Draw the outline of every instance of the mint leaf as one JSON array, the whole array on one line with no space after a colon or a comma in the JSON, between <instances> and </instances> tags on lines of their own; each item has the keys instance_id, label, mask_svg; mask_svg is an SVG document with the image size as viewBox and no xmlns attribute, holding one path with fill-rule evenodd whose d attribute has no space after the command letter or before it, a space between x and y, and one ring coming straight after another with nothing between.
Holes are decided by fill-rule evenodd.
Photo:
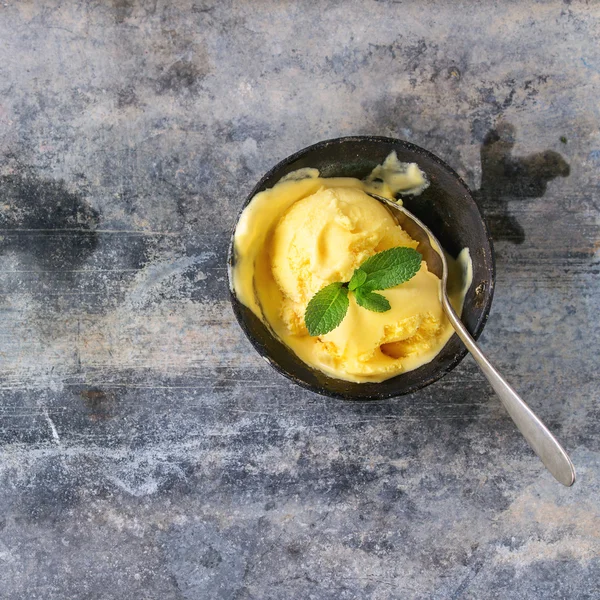
<instances>
[{"instance_id":1,"label":"mint leaf","mask_svg":"<svg viewBox=\"0 0 600 600\"><path fill-rule=\"evenodd\" d=\"M364 284L367 278L367 273L359 267L354 272L350 281L348 285L348 290L352 291Z\"/></svg>"},{"instance_id":2,"label":"mint leaf","mask_svg":"<svg viewBox=\"0 0 600 600\"><path fill-rule=\"evenodd\" d=\"M349 305L348 294L348 290L342 282L335 282L323 288L313 296L307 306L304 318L306 326L310 335L315 336L326 334L336 328L341 322L345 316Z\"/></svg>"},{"instance_id":3,"label":"mint leaf","mask_svg":"<svg viewBox=\"0 0 600 600\"><path fill-rule=\"evenodd\" d=\"M422 258L421 254L412 248L398 247L380 252L369 258L354 272L349 283L337 282L328 285L315 294L308 304L305 312L304 320L310 336L323 335L338 327L346 315L349 306L348 291L353 291L358 305L373 312L385 312L391 309L390 303L383 295L374 293L374 290L388 289L411 279L420 269Z\"/></svg>"},{"instance_id":4,"label":"mint leaf","mask_svg":"<svg viewBox=\"0 0 600 600\"><path fill-rule=\"evenodd\" d=\"M368 291L366 291L361 287L355 291L355 298L358 305L373 312L385 312L391 309L390 303L383 295Z\"/></svg>"},{"instance_id":5,"label":"mint leaf","mask_svg":"<svg viewBox=\"0 0 600 600\"><path fill-rule=\"evenodd\" d=\"M396 247L378 253L366 260L360 267L361 270L367 273L367 278L361 287L365 292L370 291L388 289L411 279L419 270L421 265L422 257L420 253L413 249L408 247Z\"/></svg>"}]
</instances>

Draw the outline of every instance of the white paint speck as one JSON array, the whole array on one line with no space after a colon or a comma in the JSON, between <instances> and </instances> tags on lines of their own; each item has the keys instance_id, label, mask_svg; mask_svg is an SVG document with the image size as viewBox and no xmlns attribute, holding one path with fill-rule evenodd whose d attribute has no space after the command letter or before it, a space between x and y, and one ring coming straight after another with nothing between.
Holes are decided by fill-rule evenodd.
<instances>
[{"instance_id":1,"label":"white paint speck","mask_svg":"<svg viewBox=\"0 0 600 600\"><path fill-rule=\"evenodd\" d=\"M48 424L50 428L54 441L60 446L61 444L60 436L59 435L57 429L50 416L47 409L45 408L43 412L43 413Z\"/></svg>"}]
</instances>

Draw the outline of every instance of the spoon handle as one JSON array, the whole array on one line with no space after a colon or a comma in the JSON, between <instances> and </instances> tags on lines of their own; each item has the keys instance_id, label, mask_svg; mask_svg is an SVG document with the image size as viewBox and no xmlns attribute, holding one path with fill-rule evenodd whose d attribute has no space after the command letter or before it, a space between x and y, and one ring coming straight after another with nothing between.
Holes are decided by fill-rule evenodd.
<instances>
[{"instance_id":1,"label":"spoon handle","mask_svg":"<svg viewBox=\"0 0 600 600\"><path fill-rule=\"evenodd\" d=\"M443 295L443 307L449 320L460 338L474 358L511 417L522 434L550 472L559 482L566 486L571 486L575 481L575 469L568 455L550 431L491 364L479 348L453 309L447 297Z\"/></svg>"}]
</instances>

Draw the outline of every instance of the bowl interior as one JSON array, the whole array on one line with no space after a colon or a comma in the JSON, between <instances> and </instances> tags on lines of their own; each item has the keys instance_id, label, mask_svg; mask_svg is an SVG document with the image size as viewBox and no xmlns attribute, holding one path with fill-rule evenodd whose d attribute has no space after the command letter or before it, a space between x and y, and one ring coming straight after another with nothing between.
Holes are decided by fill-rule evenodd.
<instances>
[{"instance_id":1,"label":"bowl interior","mask_svg":"<svg viewBox=\"0 0 600 600\"><path fill-rule=\"evenodd\" d=\"M404 205L429 226L447 251L455 257L464 247L469 247L473 266L473 282L466 296L461 318L475 339L481 333L491 306L495 276L493 251L489 234L479 209L467 187L455 172L436 156L415 145L396 139L376 137L352 137L325 141L306 148L282 161L267 173L255 187L244 203L244 208L255 194L276 184L284 175L303 167L318 168L323 177L345 176L364 178L394 150L402 162L416 162L427 175L431 185L418 197L403 197ZM435 381L455 367L467 352L455 334L434 360L423 366L380 383L356 383L334 379L306 365L286 346L248 309L231 293L232 305L239 323L257 351L282 373L299 384L321 394L358 400L381 399L413 392ZM233 245L230 249L229 266L233 267L235 259Z\"/></svg>"}]
</instances>

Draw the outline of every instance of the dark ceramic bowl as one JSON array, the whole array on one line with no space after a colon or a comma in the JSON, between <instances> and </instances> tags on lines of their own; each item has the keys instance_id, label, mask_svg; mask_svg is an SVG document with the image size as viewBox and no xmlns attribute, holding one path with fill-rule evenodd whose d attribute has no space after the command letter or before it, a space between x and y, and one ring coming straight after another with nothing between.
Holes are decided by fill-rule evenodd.
<instances>
[{"instance_id":1,"label":"dark ceramic bowl","mask_svg":"<svg viewBox=\"0 0 600 600\"><path fill-rule=\"evenodd\" d=\"M479 208L466 185L452 169L436 156L417 146L401 140L382 137L358 136L323 141L293 154L276 165L258 182L245 201L242 210L257 193L272 187L285 175L300 168L309 167L317 168L323 177L347 176L363 179L395 149L400 161L417 163L427 175L431 185L418 197L403 197L404 205L429 226L447 251L455 257L464 246L470 249L473 266L473 282L465 300L462 319L473 336L477 338L483 329L491 306L495 280L495 263L490 234ZM384 399L413 392L438 380L456 366L467 352L455 333L433 361L415 370L404 373L380 383L355 383L332 378L306 365L263 324L249 309L242 305L232 290L231 299L234 312L241 327L257 351L277 370L298 384L314 392L330 396L356 400ZM232 236L228 261L230 273L235 261Z\"/></svg>"}]
</instances>

